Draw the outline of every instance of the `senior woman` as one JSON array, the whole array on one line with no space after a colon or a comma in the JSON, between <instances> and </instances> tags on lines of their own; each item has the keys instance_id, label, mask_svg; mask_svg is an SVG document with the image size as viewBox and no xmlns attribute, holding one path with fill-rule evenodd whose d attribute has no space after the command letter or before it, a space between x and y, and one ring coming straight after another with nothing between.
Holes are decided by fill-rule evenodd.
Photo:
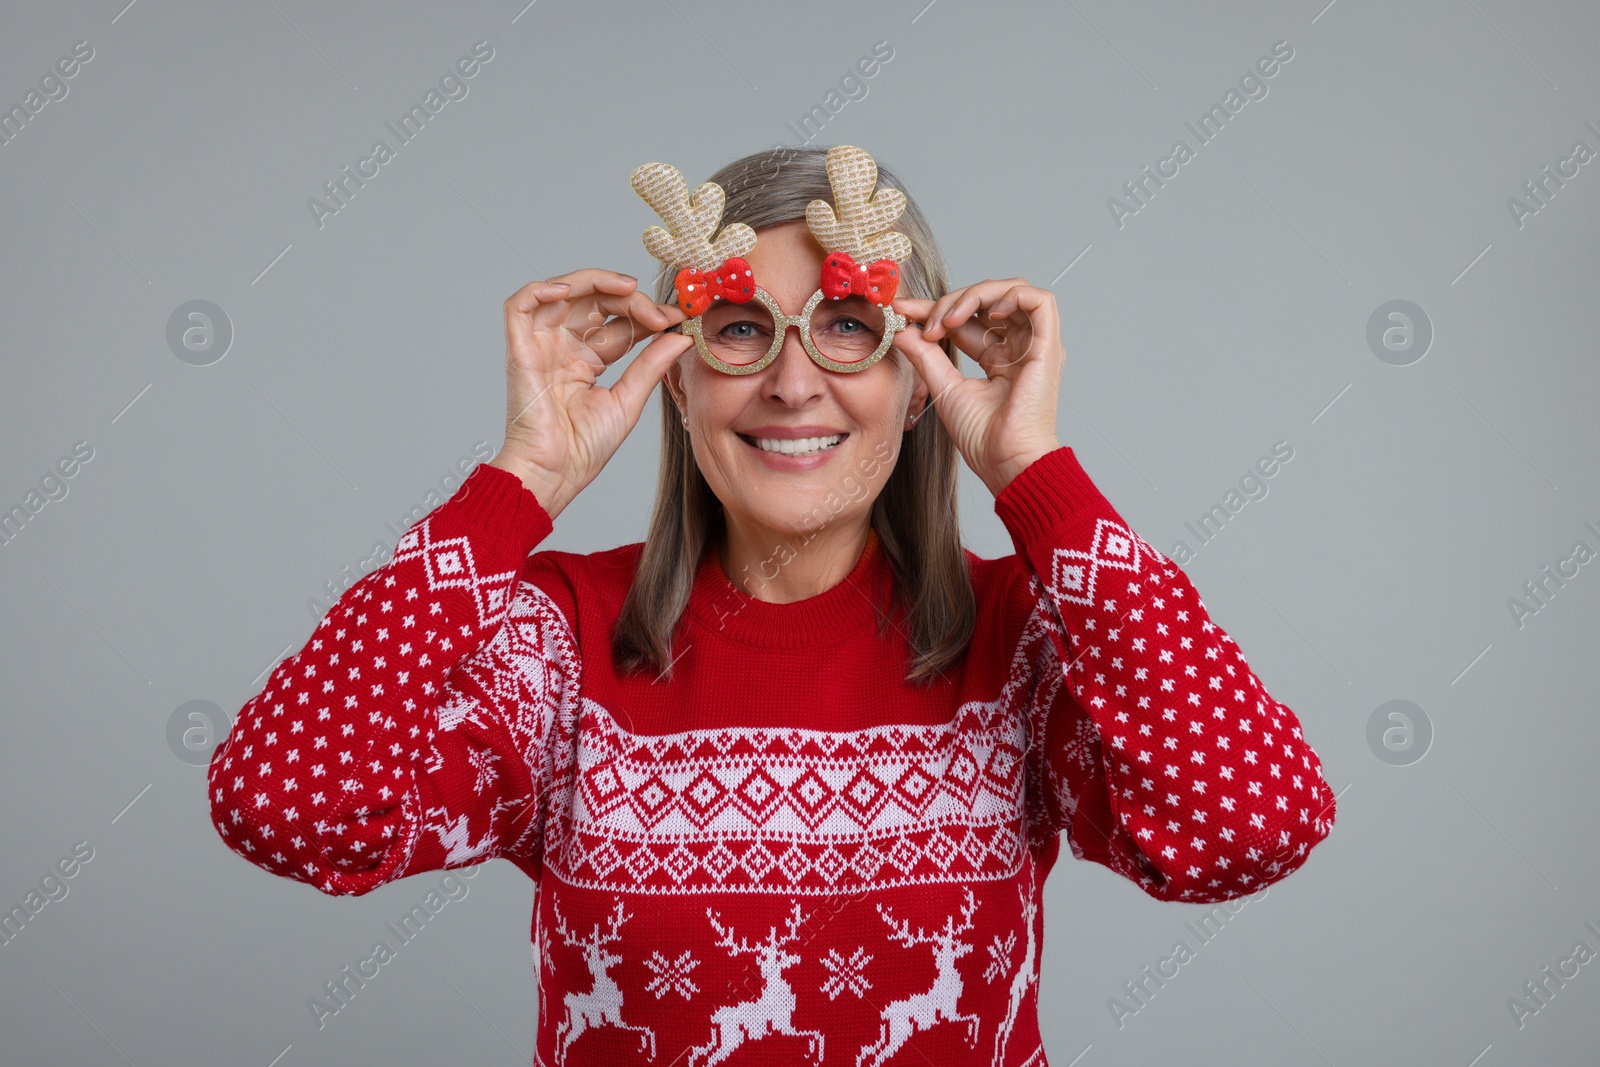
<instances>
[{"instance_id":1,"label":"senior woman","mask_svg":"<svg viewBox=\"0 0 1600 1067\"><path fill-rule=\"evenodd\" d=\"M633 185L670 225L646 232L646 245L669 266L652 298L628 275L593 268L526 285L506 301L508 416L503 449L400 540L391 561L344 592L299 653L278 665L210 763L211 813L224 842L254 864L336 895L359 895L405 875L507 858L538 882L532 932L540 998L535 1063L549 1065L636 1063L1045 1064L1037 1020L1043 886L1062 841L1161 900L1220 903L1257 892L1298 868L1333 826L1334 800L1294 712L1270 696L1180 569L1133 532L1057 438L1056 401L1064 357L1053 294L1015 277L951 289L933 235L900 181L856 147L761 152L730 164L692 193L664 163L639 168ZM610 460L662 383L662 468L646 540L585 553L537 549L562 511ZM963 549L956 516L958 456L988 488L1017 553L988 561ZM333 1012L396 948L381 941L311 1012ZM608 388L597 379L644 339L649 341ZM978 362L983 378L961 373L959 352Z\"/></svg>"}]
</instances>

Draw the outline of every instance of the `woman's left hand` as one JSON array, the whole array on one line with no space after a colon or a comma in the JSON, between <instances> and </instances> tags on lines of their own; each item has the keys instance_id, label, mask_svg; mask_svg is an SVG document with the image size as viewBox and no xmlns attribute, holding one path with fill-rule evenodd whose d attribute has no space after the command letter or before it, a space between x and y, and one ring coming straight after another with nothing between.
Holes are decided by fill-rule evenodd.
<instances>
[{"instance_id":1,"label":"woman's left hand","mask_svg":"<svg viewBox=\"0 0 1600 1067\"><path fill-rule=\"evenodd\" d=\"M929 399L968 465L996 496L1031 462L1060 447L1056 426L1058 392L1064 359L1054 293L1015 279L982 281L950 292L935 301L901 296L892 302L893 309L926 327L910 326L896 334L892 344L909 359L929 389ZM967 377L935 342L948 335L955 348L977 361L987 377Z\"/></svg>"}]
</instances>

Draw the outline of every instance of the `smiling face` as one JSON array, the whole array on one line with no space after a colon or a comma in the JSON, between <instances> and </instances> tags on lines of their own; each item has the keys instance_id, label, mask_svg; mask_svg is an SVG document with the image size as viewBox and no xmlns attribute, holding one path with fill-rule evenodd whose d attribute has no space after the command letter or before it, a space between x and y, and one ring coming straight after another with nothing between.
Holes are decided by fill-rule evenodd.
<instances>
[{"instance_id":1,"label":"smiling face","mask_svg":"<svg viewBox=\"0 0 1600 1067\"><path fill-rule=\"evenodd\" d=\"M908 414L921 411L928 390L905 357L893 348L867 370L844 374L821 367L808 356L797 328L787 330L781 350L768 366L754 374L728 375L710 367L691 347L666 374L666 384L681 411L688 416L690 437L699 469L727 512L730 530L795 534L826 523L862 526L898 455ZM818 288L825 253L801 219L758 230L758 241L746 257L756 282L776 299L784 312L795 316ZM830 301L824 299L812 323L817 331ZM751 327L734 324L735 337L749 332Z\"/></svg>"}]
</instances>

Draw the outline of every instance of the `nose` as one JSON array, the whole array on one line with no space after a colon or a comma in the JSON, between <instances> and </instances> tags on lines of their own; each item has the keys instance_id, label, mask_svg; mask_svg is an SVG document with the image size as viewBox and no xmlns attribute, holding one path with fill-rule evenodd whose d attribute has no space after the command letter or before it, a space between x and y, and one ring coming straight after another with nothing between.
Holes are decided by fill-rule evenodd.
<instances>
[{"instance_id":1,"label":"nose","mask_svg":"<svg viewBox=\"0 0 1600 1067\"><path fill-rule=\"evenodd\" d=\"M777 356L764 372L767 379L765 392L768 397L791 406L799 406L820 395L824 388L825 370L813 361L803 345L798 323L785 326L783 343Z\"/></svg>"}]
</instances>

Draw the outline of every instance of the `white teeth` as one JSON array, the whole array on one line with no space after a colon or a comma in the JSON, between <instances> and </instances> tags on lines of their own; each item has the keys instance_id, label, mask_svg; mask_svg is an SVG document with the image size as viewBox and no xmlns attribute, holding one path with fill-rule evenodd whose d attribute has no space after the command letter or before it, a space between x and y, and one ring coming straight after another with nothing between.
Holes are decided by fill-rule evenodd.
<instances>
[{"instance_id":1,"label":"white teeth","mask_svg":"<svg viewBox=\"0 0 1600 1067\"><path fill-rule=\"evenodd\" d=\"M838 434L825 437L813 437L798 439L780 439L752 438L763 451L797 455L804 455L823 451L838 444L845 435Z\"/></svg>"}]
</instances>

